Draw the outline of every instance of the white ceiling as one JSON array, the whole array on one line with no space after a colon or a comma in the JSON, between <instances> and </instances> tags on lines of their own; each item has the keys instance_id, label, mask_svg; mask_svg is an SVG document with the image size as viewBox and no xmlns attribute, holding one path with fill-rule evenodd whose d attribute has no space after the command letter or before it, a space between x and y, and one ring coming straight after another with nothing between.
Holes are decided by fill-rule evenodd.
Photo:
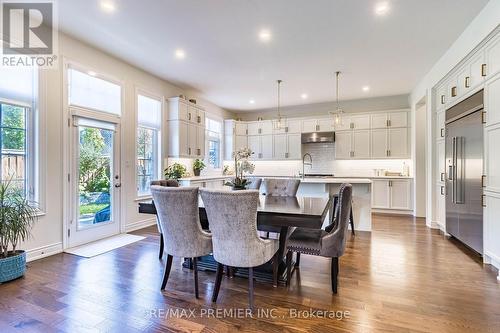
<instances>
[{"instance_id":1,"label":"white ceiling","mask_svg":"<svg viewBox=\"0 0 500 333\"><path fill-rule=\"evenodd\" d=\"M388 0L390 12L384 16L374 15L374 7L382 1L373 0L153 0L64 0L59 2L60 30L184 88L198 90L208 100L224 108L235 110L246 110L268 108L276 105L276 79L282 79L282 105L289 105L330 101L335 99L334 71L342 70L340 89L341 99L351 99L402 94L409 93L485 5L488 0ZM257 36L264 27L273 34L270 42L262 43ZM111 14L103 11L100 6L101 1L113 2L115 9ZM184 60L175 59L175 50L180 48L185 51L186 56ZM361 90L366 84L372 87L368 93ZM301 93L308 93L308 100L301 100ZM250 104L249 99L254 99L256 104Z\"/></svg>"}]
</instances>

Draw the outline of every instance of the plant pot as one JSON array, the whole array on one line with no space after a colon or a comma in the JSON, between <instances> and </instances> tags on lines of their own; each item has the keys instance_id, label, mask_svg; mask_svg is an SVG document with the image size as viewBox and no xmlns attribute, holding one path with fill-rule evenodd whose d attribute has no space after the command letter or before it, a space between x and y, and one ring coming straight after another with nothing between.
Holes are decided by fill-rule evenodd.
<instances>
[{"instance_id":1,"label":"plant pot","mask_svg":"<svg viewBox=\"0 0 500 333\"><path fill-rule=\"evenodd\" d=\"M194 176L200 176L200 174L201 170L193 170L194 174Z\"/></svg>"},{"instance_id":2,"label":"plant pot","mask_svg":"<svg viewBox=\"0 0 500 333\"><path fill-rule=\"evenodd\" d=\"M11 255L6 258L0 258L0 283L2 283L16 279L24 275L26 270L26 255L25 251L16 251L13 255L10 251L9 254Z\"/></svg>"}]
</instances>

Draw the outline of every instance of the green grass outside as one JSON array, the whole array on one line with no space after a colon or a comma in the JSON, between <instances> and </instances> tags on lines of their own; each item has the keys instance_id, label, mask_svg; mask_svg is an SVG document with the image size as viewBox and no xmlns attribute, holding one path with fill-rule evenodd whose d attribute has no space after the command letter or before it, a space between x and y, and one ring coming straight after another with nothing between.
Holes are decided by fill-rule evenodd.
<instances>
[{"instance_id":1,"label":"green grass outside","mask_svg":"<svg viewBox=\"0 0 500 333\"><path fill-rule=\"evenodd\" d=\"M87 205L81 205L80 208L80 215L89 214L94 214L99 211L108 206L110 204L89 204Z\"/></svg>"}]
</instances>

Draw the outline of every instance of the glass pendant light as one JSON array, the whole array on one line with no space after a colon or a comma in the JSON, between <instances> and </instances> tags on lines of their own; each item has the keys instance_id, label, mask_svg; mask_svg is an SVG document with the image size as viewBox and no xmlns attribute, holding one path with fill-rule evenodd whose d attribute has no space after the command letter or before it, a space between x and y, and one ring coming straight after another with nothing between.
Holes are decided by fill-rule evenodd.
<instances>
[{"instance_id":1,"label":"glass pendant light","mask_svg":"<svg viewBox=\"0 0 500 333\"><path fill-rule=\"evenodd\" d=\"M273 123L273 127L276 131L277 130L285 129L286 125L286 120L281 116L281 112L280 107L281 107L280 103L280 99L281 97L280 92L282 80L277 80L277 118Z\"/></svg>"},{"instance_id":2,"label":"glass pendant light","mask_svg":"<svg viewBox=\"0 0 500 333\"><path fill-rule=\"evenodd\" d=\"M339 99L339 77L341 73L342 72L339 71L335 72L336 78L336 110L332 112L329 113L333 115L334 125L334 127L341 127L343 124L343 115L344 111L340 108Z\"/></svg>"}]
</instances>

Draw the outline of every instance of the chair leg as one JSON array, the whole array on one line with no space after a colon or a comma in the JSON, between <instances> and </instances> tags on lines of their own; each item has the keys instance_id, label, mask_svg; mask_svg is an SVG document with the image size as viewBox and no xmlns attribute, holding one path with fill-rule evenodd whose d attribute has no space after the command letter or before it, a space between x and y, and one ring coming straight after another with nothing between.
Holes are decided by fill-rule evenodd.
<instances>
[{"instance_id":1,"label":"chair leg","mask_svg":"<svg viewBox=\"0 0 500 333\"><path fill-rule=\"evenodd\" d=\"M248 291L249 295L249 307L252 312L254 308L254 286L253 269L251 266L248 270L249 289Z\"/></svg>"},{"instance_id":2,"label":"chair leg","mask_svg":"<svg viewBox=\"0 0 500 333\"><path fill-rule=\"evenodd\" d=\"M195 298L199 298L198 278L197 262L197 258L195 256L193 259L194 281L195 285Z\"/></svg>"},{"instance_id":3,"label":"chair leg","mask_svg":"<svg viewBox=\"0 0 500 333\"><path fill-rule=\"evenodd\" d=\"M161 290L164 290L166 286L169 276L171 269L173 258L171 255L167 255L167 260L165 268L163 282L162 280Z\"/></svg>"},{"instance_id":4,"label":"chair leg","mask_svg":"<svg viewBox=\"0 0 500 333\"><path fill-rule=\"evenodd\" d=\"M290 285L291 277L291 265L293 252L292 251L288 251L286 255L286 267L287 271L286 276L286 285L288 286ZM297 254L299 254L298 251Z\"/></svg>"},{"instance_id":5,"label":"chair leg","mask_svg":"<svg viewBox=\"0 0 500 333\"><path fill-rule=\"evenodd\" d=\"M332 259L331 270L332 292L337 295L338 278L339 266L338 257L333 257Z\"/></svg>"},{"instance_id":6,"label":"chair leg","mask_svg":"<svg viewBox=\"0 0 500 333\"><path fill-rule=\"evenodd\" d=\"M295 267L299 267L300 265L300 261L301 253L299 252L296 253L296 258Z\"/></svg>"},{"instance_id":7,"label":"chair leg","mask_svg":"<svg viewBox=\"0 0 500 333\"><path fill-rule=\"evenodd\" d=\"M163 256L164 248L164 240L163 235L164 234L160 233L160 242L159 259L161 260Z\"/></svg>"},{"instance_id":8,"label":"chair leg","mask_svg":"<svg viewBox=\"0 0 500 333\"><path fill-rule=\"evenodd\" d=\"M351 205L350 216L350 223L353 236L354 235L355 235L354 223L353 214L352 207Z\"/></svg>"},{"instance_id":9,"label":"chair leg","mask_svg":"<svg viewBox=\"0 0 500 333\"><path fill-rule=\"evenodd\" d=\"M275 289L278 285L278 276L279 260L279 256L277 251L273 258L273 287L275 287Z\"/></svg>"},{"instance_id":10,"label":"chair leg","mask_svg":"<svg viewBox=\"0 0 500 333\"><path fill-rule=\"evenodd\" d=\"M216 274L216 279L212 296L212 302L214 302L214 304L217 300L221 284L223 274L223 270L224 266L218 262Z\"/></svg>"}]
</instances>

